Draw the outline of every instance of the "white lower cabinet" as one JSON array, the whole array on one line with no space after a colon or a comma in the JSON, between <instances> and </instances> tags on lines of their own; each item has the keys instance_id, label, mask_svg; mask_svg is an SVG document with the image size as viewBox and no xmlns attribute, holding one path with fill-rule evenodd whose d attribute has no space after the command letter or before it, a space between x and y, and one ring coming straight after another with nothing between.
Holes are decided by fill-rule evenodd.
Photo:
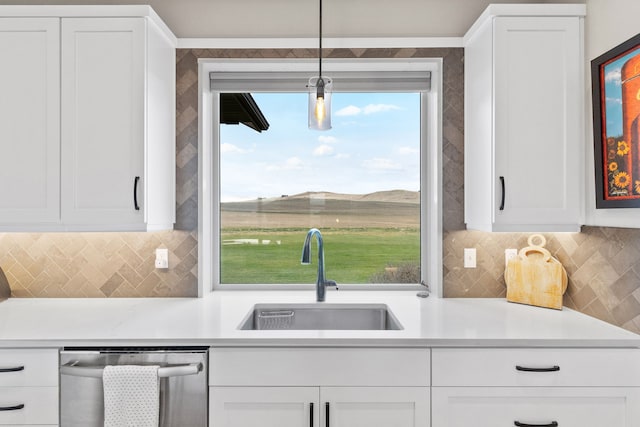
<instances>
[{"instance_id":1,"label":"white lower cabinet","mask_svg":"<svg viewBox=\"0 0 640 427\"><path fill-rule=\"evenodd\" d=\"M640 388L551 388L541 387L523 388L501 387L436 387L432 389L433 427L481 427L510 426L533 427L631 427L640 425Z\"/></svg>"},{"instance_id":2,"label":"white lower cabinet","mask_svg":"<svg viewBox=\"0 0 640 427\"><path fill-rule=\"evenodd\" d=\"M640 427L640 348L477 348L280 348L212 348L210 352L209 378L210 392L210 427L242 427L256 425L263 427L537 427Z\"/></svg>"},{"instance_id":3,"label":"white lower cabinet","mask_svg":"<svg viewBox=\"0 0 640 427\"><path fill-rule=\"evenodd\" d=\"M0 425L58 425L58 387L0 387Z\"/></svg>"},{"instance_id":4,"label":"white lower cabinet","mask_svg":"<svg viewBox=\"0 0 640 427\"><path fill-rule=\"evenodd\" d=\"M640 427L640 349L590 348L440 348L432 350L432 427L455 427L472 425L476 427L515 426L520 427Z\"/></svg>"},{"instance_id":5,"label":"white lower cabinet","mask_svg":"<svg viewBox=\"0 0 640 427\"><path fill-rule=\"evenodd\" d=\"M242 427L256 425L263 427L310 427L319 426L342 427L429 427L429 391L427 387L212 387L210 391L210 426L221 427Z\"/></svg>"},{"instance_id":6,"label":"white lower cabinet","mask_svg":"<svg viewBox=\"0 0 640 427\"><path fill-rule=\"evenodd\" d=\"M56 426L59 422L58 349L1 349L0 354L0 427L37 425L42 426Z\"/></svg>"},{"instance_id":7,"label":"white lower cabinet","mask_svg":"<svg viewBox=\"0 0 640 427\"><path fill-rule=\"evenodd\" d=\"M318 407L319 391L317 387L211 387L209 397L210 426L221 427L242 427L249 426L272 427L288 427L319 426L319 414Z\"/></svg>"},{"instance_id":8,"label":"white lower cabinet","mask_svg":"<svg viewBox=\"0 0 640 427\"><path fill-rule=\"evenodd\" d=\"M320 394L321 426L344 427L425 427L430 425L429 420L430 416L429 391L428 387L320 387Z\"/></svg>"},{"instance_id":9,"label":"white lower cabinet","mask_svg":"<svg viewBox=\"0 0 640 427\"><path fill-rule=\"evenodd\" d=\"M210 353L209 376L209 407L210 427L245 427L255 425L265 427L430 427L430 349L411 348L211 348Z\"/></svg>"}]
</instances>

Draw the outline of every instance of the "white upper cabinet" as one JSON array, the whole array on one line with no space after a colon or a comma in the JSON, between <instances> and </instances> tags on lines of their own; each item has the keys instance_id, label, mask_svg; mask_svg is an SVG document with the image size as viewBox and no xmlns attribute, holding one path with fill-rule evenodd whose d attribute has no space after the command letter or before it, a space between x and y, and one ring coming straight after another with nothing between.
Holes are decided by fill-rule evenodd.
<instances>
[{"instance_id":1,"label":"white upper cabinet","mask_svg":"<svg viewBox=\"0 0 640 427\"><path fill-rule=\"evenodd\" d=\"M486 231L579 231L582 213L583 127L583 57L582 20L584 5L562 5L558 8L546 4L540 16L516 16L530 14L537 15L536 5L499 5L490 7L465 37L465 221L468 228Z\"/></svg>"},{"instance_id":2,"label":"white upper cabinet","mask_svg":"<svg viewBox=\"0 0 640 427\"><path fill-rule=\"evenodd\" d=\"M141 179L144 175L144 60L145 22L143 18L69 18L62 21L62 170L62 217L72 224L134 224L143 222Z\"/></svg>"},{"instance_id":3,"label":"white upper cabinet","mask_svg":"<svg viewBox=\"0 0 640 427\"><path fill-rule=\"evenodd\" d=\"M59 221L60 211L59 177L60 171L60 128L59 105L60 93L59 18L0 18L0 55L3 59L3 64L0 68L0 146L0 223L4 226L26 222L48 224L54 224Z\"/></svg>"},{"instance_id":4,"label":"white upper cabinet","mask_svg":"<svg viewBox=\"0 0 640 427\"><path fill-rule=\"evenodd\" d=\"M70 15L47 18L5 18L1 21L17 28L21 43L20 52L40 52L13 62L21 68L11 71L11 79L1 79L16 86L0 106L1 112L19 106L24 117L14 112L15 133L28 142L18 151L14 149L12 127L0 127L0 149L9 166L2 172L13 185L1 189L9 194L0 203L0 230L25 231L130 231L171 229L175 220L175 43L159 25L151 9L135 7L137 11L149 11L150 16L137 16L121 6L111 9L114 13L102 18L103 8L80 7L76 9L47 7L48 14L61 9ZM48 43L30 47L35 42L20 33L30 21L51 23L52 28ZM0 48L5 57L12 53L2 40Z\"/></svg>"}]
</instances>

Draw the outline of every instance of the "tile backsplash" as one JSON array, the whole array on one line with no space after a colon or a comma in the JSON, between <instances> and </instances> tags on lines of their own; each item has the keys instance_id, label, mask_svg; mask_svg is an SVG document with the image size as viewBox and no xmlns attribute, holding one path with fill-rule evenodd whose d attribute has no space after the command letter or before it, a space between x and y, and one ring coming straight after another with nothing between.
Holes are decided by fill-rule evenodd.
<instances>
[{"instance_id":1,"label":"tile backsplash","mask_svg":"<svg viewBox=\"0 0 640 427\"><path fill-rule=\"evenodd\" d=\"M197 295L197 59L205 58L316 58L316 49L217 49L177 49L177 110L176 114L177 154L177 218L175 231L147 233L0 233L0 266L5 271L15 297L63 297L192 296ZM504 249L525 247L528 233L485 233L465 230L463 219L464 193L463 50L459 48L425 49L406 49L326 49L324 56L340 58L385 58L442 57L444 98L443 131L444 288L446 297L503 297L506 292L504 281ZM564 301L565 305L636 332L640 332L640 231L585 226L582 233L563 233L545 234L548 249L565 267L569 275L569 285ZM170 270L156 270L152 264L156 247L168 247L170 254ZM464 269L462 253L465 247L477 247L478 266L474 269Z\"/></svg>"},{"instance_id":2,"label":"tile backsplash","mask_svg":"<svg viewBox=\"0 0 640 427\"><path fill-rule=\"evenodd\" d=\"M14 297L140 297L163 296L197 296L197 241L195 232L181 231L143 233L0 233L0 265L6 274ZM169 248L170 269L154 269L155 251L159 247Z\"/></svg>"}]
</instances>

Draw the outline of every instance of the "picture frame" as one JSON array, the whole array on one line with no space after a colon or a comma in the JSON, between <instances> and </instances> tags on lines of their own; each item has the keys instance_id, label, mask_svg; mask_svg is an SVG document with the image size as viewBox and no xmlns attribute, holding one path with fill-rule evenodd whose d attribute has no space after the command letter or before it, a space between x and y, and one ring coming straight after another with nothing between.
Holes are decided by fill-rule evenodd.
<instances>
[{"instance_id":1,"label":"picture frame","mask_svg":"<svg viewBox=\"0 0 640 427\"><path fill-rule=\"evenodd\" d=\"M591 61L593 113L596 209L623 208L640 208L640 33Z\"/></svg>"}]
</instances>

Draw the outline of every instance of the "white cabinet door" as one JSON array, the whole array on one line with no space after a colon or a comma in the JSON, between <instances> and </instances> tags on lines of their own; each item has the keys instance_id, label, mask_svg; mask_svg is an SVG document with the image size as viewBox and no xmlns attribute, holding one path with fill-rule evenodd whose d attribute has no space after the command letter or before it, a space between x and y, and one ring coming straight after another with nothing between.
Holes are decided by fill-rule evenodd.
<instances>
[{"instance_id":1,"label":"white cabinet door","mask_svg":"<svg viewBox=\"0 0 640 427\"><path fill-rule=\"evenodd\" d=\"M494 38L495 60L495 170L496 222L505 225L530 224L563 224L576 225L580 214L581 166L584 160L580 148L582 129L582 74L579 19L569 17L525 18L500 17L495 19ZM504 180L504 210L499 210L502 202L502 180Z\"/></svg>"},{"instance_id":2,"label":"white cabinet door","mask_svg":"<svg viewBox=\"0 0 640 427\"><path fill-rule=\"evenodd\" d=\"M469 228L487 231L512 231L521 232L544 231L579 231L581 219L583 151L583 59L581 18L577 16L550 17L532 16L527 17L499 16L488 20L465 42L465 221Z\"/></svg>"},{"instance_id":3,"label":"white cabinet door","mask_svg":"<svg viewBox=\"0 0 640 427\"><path fill-rule=\"evenodd\" d=\"M320 399L321 409L321 425L333 427L430 427L430 408L429 389L425 387L322 387Z\"/></svg>"},{"instance_id":4,"label":"white cabinet door","mask_svg":"<svg viewBox=\"0 0 640 427\"><path fill-rule=\"evenodd\" d=\"M60 220L59 184L60 162L60 99L59 18L1 18L0 23L0 55L3 61L0 73L0 225L7 225L28 222L42 224L57 224Z\"/></svg>"},{"instance_id":5,"label":"white cabinet door","mask_svg":"<svg viewBox=\"0 0 640 427\"><path fill-rule=\"evenodd\" d=\"M62 216L65 222L78 225L87 224L115 225L140 224L144 222L142 206L144 177L145 23L144 18L63 18L62 24Z\"/></svg>"},{"instance_id":6,"label":"white cabinet door","mask_svg":"<svg viewBox=\"0 0 640 427\"><path fill-rule=\"evenodd\" d=\"M477 387L462 388L434 387L432 391L433 399L433 409L432 418L434 427L466 427L470 426L483 427L510 426L514 425L544 427L600 427L605 426L628 427L640 425L640 393L638 388L523 388Z\"/></svg>"},{"instance_id":7,"label":"white cabinet door","mask_svg":"<svg viewBox=\"0 0 640 427\"><path fill-rule=\"evenodd\" d=\"M267 427L310 427L319 426L319 416L318 407L319 389L315 387L211 387L209 397L210 404L209 408L210 426L215 427L248 427L252 426Z\"/></svg>"}]
</instances>

